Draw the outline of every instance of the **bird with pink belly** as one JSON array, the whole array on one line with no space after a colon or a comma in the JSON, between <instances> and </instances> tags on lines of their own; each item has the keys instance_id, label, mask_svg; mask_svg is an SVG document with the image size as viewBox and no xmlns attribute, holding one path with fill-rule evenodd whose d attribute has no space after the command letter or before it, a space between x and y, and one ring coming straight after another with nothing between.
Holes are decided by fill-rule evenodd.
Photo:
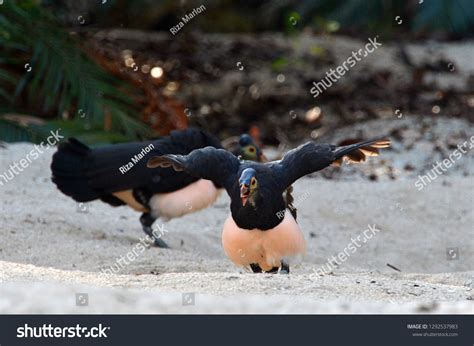
<instances>
[{"instance_id":1,"label":"bird with pink belly","mask_svg":"<svg viewBox=\"0 0 474 346\"><path fill-rule=\"evenodd\" d=\"M240 160L227 151L210 147L195 150L187 155L165 155L152 157L146 165L150 168L165 168L170 167L179 172L183 171L193 176L213 181L217 185L224 187L231 199L230 210L231 214L225 222L222 237L223 246L227 255L236 265L247 268L254 272L281 273L290 273L290 260L296 256L304 255L306 248L304 237L293 215L284 211L288 206L284 196L286 190L297 180L306 175L323 169L332 164L339 164L345 159L351 162L364 162L367 156L377 156L379 148L389 147L389 140L381 139L362 142L338 147L334 145L309 142L288 152L282 160L264 163Z\"/></svg>"},{"instance_id":2,"label":"bird with pink belly","mask_svg":"<svg viewBox=\"0 0 474 346\"><path fill-rule=\"evenodd\" d=\"M192 150L209 146L221 148L220 142L213 136L199 129L187 129L172 132L169 136L150 141L107 145L94 148L90 148L73 137L66 142L59 145L58 150L54 155L51 165L52 179L60 191L78 202L89 202L99 199L112 206L126 206L142 213L140 220L144 232L152 238L158 247L168 247L164 240L154 235L152 225L157 218L168 220L205 208L213 203L217 199L220 188L210 181L190 176L186 173L178 174L172 170L163 169L152 171L146 168L146 161L153 156L173 153L178 154L189 154ZM133 166L126 171L122 169L127 162L131 162ZM143 152L143 158L136 157ZM152 149L145 153L144 148Z\"/></svg>"}]
</instances>

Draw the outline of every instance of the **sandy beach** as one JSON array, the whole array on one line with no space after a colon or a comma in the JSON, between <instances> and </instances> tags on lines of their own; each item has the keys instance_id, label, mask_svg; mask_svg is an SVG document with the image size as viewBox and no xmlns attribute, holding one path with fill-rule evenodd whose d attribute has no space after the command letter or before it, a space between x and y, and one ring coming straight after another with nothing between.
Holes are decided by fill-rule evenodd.
<instances>
[{"instance_id":1,"label":"sandy beach","mask_svg":"<svg viewBox=\"0 0 474 346\"><path fill-rule=\"evenodd\" d=\"M0 313L418 313L473 313L474 267L473 204L474 179L458 170L439 178L420 191L415 188L413 178L368 180L355 175L339 179L325 179L318 174L300 180L294 186L299 214L298 220L307 242L307 257L292 267L290 275L252 274L236 267L227 259L221 244L222 225L228 214L229 198L223 193L212 208L167 222L157 221L166 231L162 238L172 247L168 249L149 247L113 275L104 275L100 269L110 268L120 256L126 256L144 236L138 220L140 214L123 207L113 208L98 201L80 205L59 192L50 180L49 166L55 149L51 148L12 180L0 187ZM338 266L327 260L343 251L351 239L365 230L373 224L379 231ZM9 164L23 157L33 148L33 144L19 143L0 148L0 167L5 171ZM87 306L76 306L76 293L88 293ZM472 170L472 153L461 166ZM315 273L325 265L332 268L322 276ZM392 151L386 159L393 157Z\"/></svg>"}]
</instances>

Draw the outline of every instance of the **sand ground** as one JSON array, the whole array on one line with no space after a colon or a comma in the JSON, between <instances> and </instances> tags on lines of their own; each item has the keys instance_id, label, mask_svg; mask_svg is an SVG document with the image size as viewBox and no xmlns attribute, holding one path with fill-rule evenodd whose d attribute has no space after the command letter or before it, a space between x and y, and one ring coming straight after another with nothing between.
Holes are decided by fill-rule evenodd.
<instances>
[{"instance_id":1,"label":"sand ground","mask_svg":"<svg viewBox=\"0 0 474 346\"><path fill-rule=\"evenodd\" d=\"M292 269L290 275L250 274L234 266L226 257L221 244L221 227L228 214L228 198L224 193L213 207L163 224L166 230L164 237L172 249L148 248L115 275L103 275L100 270L114 265L116 259L132 251L143 235L138 219L139 214L124 207L112 208L100 202L94 202L81 206L60 193L50 181L49 166L54 149L49 149L13 180L0 187L0 313L420 313L473 313L474 266L473 205L474 178L460 174L438 178L419 193L414 185L414 179L379 180L375 182L362 179L327 180L317 176L302 179L294 185L299 211L299 221L308 244L308 255ZM375 225L379 232L342 263L331 266L331 270L322 277L314 272L325 265L328 258L341 252L358 235L367 229L369 225ZM22 143L9 145L0 151L0 174L14 161L23 157L33 148L31 144ZM75 293L88 293L88 306L76 306Z\"/></svg>"}]
</instances>

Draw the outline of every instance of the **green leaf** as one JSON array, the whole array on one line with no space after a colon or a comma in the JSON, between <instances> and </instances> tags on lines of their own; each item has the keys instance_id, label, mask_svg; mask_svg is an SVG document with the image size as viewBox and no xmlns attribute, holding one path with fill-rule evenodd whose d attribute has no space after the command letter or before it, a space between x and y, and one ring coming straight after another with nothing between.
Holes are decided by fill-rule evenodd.
<instances>
[{"instance_id":1,"label":"green leaf","mask_svg":"<svg viewBox=\"0 0 474 346\"><path fill-rule=\"evenodd\" d=\"M59 119L65 112L72 116L77 116L79 109L87 115L87 121L96 128L103 127L106 112L112 116L112 127L116 134L115 138L127 138L131 140L150 137L154 135L150 128L134 117L140 113L132 100L140 94L139 90L115 78L94 62L84 53L78 40L63 29L52 15L38 5L36 1L7 1L2 6L2 13L0 17L0 43L4 51L0 60L0 97L9 100L13 109L17 110L22 109L22 113L34 114L49 117L55 114ZM25 64L29 64L32 68L31 72L25 71ZM114 137L101 135L101 139ZM90 138L100 138L95 135Z\"/></svg>"}]
</instances>

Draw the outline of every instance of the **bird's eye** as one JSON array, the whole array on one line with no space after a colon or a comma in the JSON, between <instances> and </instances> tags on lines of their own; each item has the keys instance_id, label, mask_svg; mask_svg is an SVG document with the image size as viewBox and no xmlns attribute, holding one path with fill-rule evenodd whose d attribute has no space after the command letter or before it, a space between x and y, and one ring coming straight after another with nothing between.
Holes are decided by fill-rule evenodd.
<instances>
[{"instance_id":1,"label":"bird's eye","mask_svg":"<svg viewBox=\"0 0 474 346\"><path fill-rule=\"evenodd\" d=\"M254 187L256 186L256 180L257 179L253 178L251 180L251 186Z\"/></svg>"},{"instance_id":2,"label":"bird's eye","mask_svg":"<svg viewBox=\"0 0 474 346\"><path fill-rule=\"evenodd\" d=\"M255 148L254 147L250 147L249 150L250 153L254 153L255 152Z\"/></svg>"}]
</instances>

